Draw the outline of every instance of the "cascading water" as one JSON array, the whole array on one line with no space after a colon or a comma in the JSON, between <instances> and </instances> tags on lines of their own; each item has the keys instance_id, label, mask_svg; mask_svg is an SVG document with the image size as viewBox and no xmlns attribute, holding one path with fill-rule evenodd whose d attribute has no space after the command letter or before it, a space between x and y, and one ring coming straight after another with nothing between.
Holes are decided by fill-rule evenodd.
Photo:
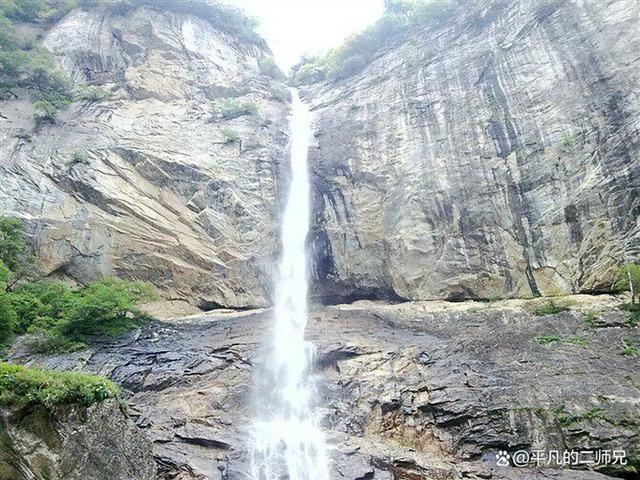
<instances>
[{"instance_id":1,"label":"cascading water","mask_svg":"<svg viewBox=\"0 0 640 480\"><path fill-rule=\"evenodd\" d=\"M290 118L290 133L291 183L281 228L282 252L279 267L279 276L276 288L275 319L275 330L272 347L264 369L260 376L257 391L257 417L252 430L251 461L253 480L328 480L327 454L323 433L319 428L311 408L313 385L310 369L312 358L312 346L303 339L308 316L307 305L307 292L308 288L306 239L309 227L309 183L307 167L307 155L311 130L311 119L309 111L299 98L297 91L292 90L292 112Z\"/></svg>"}]
</instances>

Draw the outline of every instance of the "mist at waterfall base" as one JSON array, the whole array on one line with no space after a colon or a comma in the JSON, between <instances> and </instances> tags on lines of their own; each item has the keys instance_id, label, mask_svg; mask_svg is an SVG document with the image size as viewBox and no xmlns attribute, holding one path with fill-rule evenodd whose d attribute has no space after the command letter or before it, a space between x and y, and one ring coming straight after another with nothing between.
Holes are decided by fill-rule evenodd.
<instances>
[{"instance_id":1,"label":"mist at waterfall base","mask_svg":"<svg viewBox=\"0 0 640 480\"><path fill-rule=\"evenodd\" d=\"M311 119L309 110L301 101L296 91L292 89L292 112L290 118L290 136L291 181L281 228L282 250L275 293L274 330L272 341L265 362L257 377L256 396L256 415L251 430L250 456L252 480L328 480L327 453L323 433L318 427L312 408L314 388L313 379L310 373L313 351L312 345L304 339L308 315L307 297L308 285L306 239L309 227L309 184L307 164L307 155L311 130Z\"/></svg>"}]
</instances>

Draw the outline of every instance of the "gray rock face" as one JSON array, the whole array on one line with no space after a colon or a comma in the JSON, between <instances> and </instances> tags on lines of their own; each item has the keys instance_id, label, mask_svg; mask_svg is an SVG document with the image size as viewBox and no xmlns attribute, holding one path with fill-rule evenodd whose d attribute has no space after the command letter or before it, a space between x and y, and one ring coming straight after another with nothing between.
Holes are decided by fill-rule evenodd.
<instances>
[{"instance_id":1,"label":"gray rock face","mask_svg":"<svg viewBox=\"0 0 640 480\"><path fill-rule=\"evenodd\" d=\"M150 281L165 291L167 297L237 307L267 304L276 239L280 171L287 139L287 104L273 97L273 80L260 73L259 62L271 55L265 49L238 41L197 16L139 8L122 16L100 7L88 11L76 9L47 31L44 42L79 88L91 83L111 92L112 99L95 103L77 101L62 113L56 125L33 126L31 105L24 100L2 102L0 121L0 213L17 216L27 221L45 274L69 278L83 282L107 275ZM237 116L220 114L231 104L257 106L257 112Z\"/></svg>"},{"instance_id":2,"label":"gray rock face","mask_svg":"<svg viewBox=\"0 0 640 480\"><path fill-rule=\"evenodd\" d=\"M540 317L529 314L529 301L504 301L497 304L414 302L395 305L369 302L314 309L307 335L317 348L315 368L321 387L317 400L331 447L331 479L359 480L476 479L519 479L603 480L610 478L602 473L574 469L497 467L495 455L500 450L627 450L628 465L611 467L619 474L640 454L638 419L640 415L640 359L621 355L622 341L635 337L638 328L628 325L616 299L580 297L570 312ZM11 361L59 369L79 368L109 376L130 392L129 402L136 422L153 444L154 455L160 467L160 478L247 480L247 445L254 401L252 390L271 323L270 312L247 312L201 316L151 325L128 340L61 357L36 357L13 350Z\"/></svg>"},{"instance_id":3,"label":"gray rock face","mask_svg":"<svg viewBox=\"0 0 640 480\"><path fill-rule=\"evenodd\" d=\"M520 296L609 289L616 266L640 257L639 201L640 179L640 78L637 62L640 49L639 4L632 1L532 1L466 2L462 12L443 26L414 33L408 41L385 52L361 73L338 84L321 84L308 89L306 96L315 109L317 146L312 153L316 213L315 246L317 290L325 296L382 296L412 299Z\"/></svg>"},{"instance_id":4,"label":"gray rock face","mask_svg":"<svg viewBox=\"0 0 640 480\"><path fill-rule=\"evenodd\" d=\"M37 479L58 480L152 480L156 478L157 467L151 452L151 445L121 410L122 406L112 400L86 408L65 408L52 413L0 410L0 480L32 480Z\"/></svg>"}]
</instances>

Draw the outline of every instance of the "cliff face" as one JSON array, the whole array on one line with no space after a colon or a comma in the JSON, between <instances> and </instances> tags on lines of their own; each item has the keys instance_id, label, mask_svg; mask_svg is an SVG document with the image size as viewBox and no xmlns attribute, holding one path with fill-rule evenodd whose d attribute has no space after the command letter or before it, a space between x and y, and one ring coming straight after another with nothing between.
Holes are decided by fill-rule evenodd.
<instances>
[{"instance_id":1,"label":"cliff face","mask_svg":"<svg viewBox=\"0 0 640 480\"><path fill-rule=\"evenodd\" d=\"M211 23L194 15L138 8L123 14L99 7L86 11L77 8L44 33L44 43L78 87L97 84L112 95L108 101L76 102L63 112L56 124L33 125L31 103L25 100L2 101L0 145L0 211L26 220L45 274L87 281L106 275L152 281L170 297L188 298L195 302L239 307L266 304L270 287L270 267L276 242L279 169L287 139L287 104L274 98L272 79L260 73L260 62L271 56L266 48L242 41L216 29Z\"/></svg>"},{"instance_id":2,"label":"cliff face","mask_svg":"<svg viewBox=\"0 0 640 480\"><path fill-rule=\"evenodd\" d=\"M52 412L22 410L0 409L0 480L29 480L46 478L52 480L83 480L89 478L93 480L151 480L156 478L157 467L152 454L151 445L123 412L124 407L113 399L90 407L65 407Z\"/></svg>"},{"instance_id":3,"label":"cliff face","mask_svg":"<svg viewBox=\"0 0 640 480\"><path fill-rule=\"evenodd\" d=\"M409 299L545 295L610 288L615 267L640 256L640 233L638 227L640 178L639 141L640 120L638 3L624 0L602 2L534 1L476 2L442 27L415 32L409 41L387 51L361 73L341 83L316 85L306 92L315 109L317 146L312 152L316 217L314 245L317 289L324 295L397 296Z\"/></svg>"}]
</instances>

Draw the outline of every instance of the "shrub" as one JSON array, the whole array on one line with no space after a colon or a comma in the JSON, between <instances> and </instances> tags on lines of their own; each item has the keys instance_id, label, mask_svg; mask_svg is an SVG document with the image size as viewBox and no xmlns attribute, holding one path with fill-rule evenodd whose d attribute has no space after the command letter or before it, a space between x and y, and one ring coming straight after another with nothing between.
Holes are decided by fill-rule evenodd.
<instances>
[{"instance_id":1,"label":"shrub","mask_svg":"<svg viewBox=\"0 0 640 480\"><path fill-rule=\"evenodd\" d=\"M28 332L32 333L49 331L61 321L72 306L74 299L74 292L65 283L41 281L42 282L29 282L18 287L11 295L12 305L19 318L16 327L16 333L20 334Z\"/></svg>"},{"instance_id":2,"label":"shrub","mask_svg":"<svg viewBox=\"0 0 640 480\"><path fill-rule=\"evenodd\" d=\"M35 38L20 38L13 24L14 21L35 23L55 21L70 10L76 3L72 0L3 0L0 4L0 99L14 96L25 90L37 101L35 118L37 122L51 121L55 120L55 112L70 102L72 98L70 83L64 74L58 69L51 53L38 45Z\"/></svg>"},{"instance_id":3,"label":"shrub","mask_svg":"<svg viewBox=\"0 0 640 480\"><path fill-rule=\"evenodd\" d=\"M27 249L24 228L22 222L16 218L10 217L0 216L0 260L7 269L13 272L19 271L25 259L25 254Z\"/></svg>"},{"instance_id":4,"label":"shrub","mask_svg":"<svg viewBox=\"0 0 640 480\"><path fill-rule=\"evenodd\" d=\"M537 304L532 307L532 314L539 316L557 314L566 311L568 311L572 308L566 303L558 303L553 300L554 299L550 299L545 302L541 304Z\"/></svg>"},{"instance_id":5,"label":"shrub","mask_svg":"<svg viewBox=\"0 0 640 480\"><path fill-rule=\"evenodd\" d=\"M223 119L233 119L245 115L256 115L258 112L258 106L255 102L230 99L225 101L224 101L220 108L220 113Z\"/></svg>"},{"instance_id":6,"label":"shrub","mask_svg":"<svg viewBox=\"0 0 640 480\"><path fill-rule=\"evenodd\" d=\"M299 68L294 70L292 75L293 83L298 86L312 84L325 80L327 76L327 66L320 64L311 63L309 64L301 65Z\"/></svg>"},{"instance_id":7,"label":"shrub","mask_svg":"<svg viewBox=\"0 0 640 480\"><path fill-rule=\"evenodd\" d=\"M11 271L5 266L3 261L1 259L0 262L0 287L1 291L6 289L6 285L9 281L11 277Z\"/></svg>"},{"instance_id":8,"label":"shrub","mask_svg":"<svg viewBox=\"0 0 640 480\"><path fill-rule=\"evenodd\" d=\"M360 71L372 61L379 52L407 38L411 31L421 28L439 26L454 15L460 2L456 0L417 0L413 1L389 1L385 3L385 13L377 22L360 33L352 36L340 47L332 50L323 56L305 59L299 64L292 68L291 77L295 84L300 85L317 82L325 79L340 80L348 77Z\"/></svg>"},{"instance_id":9,"label":"shrub","mask_svg":"<svg viewBox=\"0 0 640 480\"><path fill-rule=\"evenodd\" d=\"M33 353L62 353L79 350L87 346L81 342L94 335L116 336L138 326L147 317L135 307L138 302L154 298L153 288L147 284L111 279L106 279L77 290L73 290L62 282L29 282L22 285L9 295L11 308L16 313L11 330L18 334L28 333L35 334L28 346Z\"/></svg>"},{"instance_id":10,"label":"shrub","mask_svg":"<svg viewBox=\"0 0 640 480\"><path fill-rule=\"evenodd\" d=\"M161 2L157 0L119 0L113 3L113 9L117 14L125 15L132 9L140 6L144 6L161 11L171 11L177 13L191 14L207 20L216 28L246 42L266 47L265 41L257 34L256 29L258 24L256 19L247 15L240 9L236 7L206 0L191 0L165 1Z\"/></svg>"},{"instance_id":11,"label":"shrub","mask_svg":"<svg viewBox=\"0 0 640 480\"><path fill-rule=\"evenodd\" d=\"M457 2L452 0L437 0L433 1L426 1L416 2L415 7L410 14L411 18L411 23L418 26L431 26L439 23L449 18L457 5Z\"/></svg>"},{"instance_id":12,"label":"shrub","mask_svg":"<svg viewBox=\"0 0 640 480\"><path fill-rule=\"evenodd\" d=\"M0 4L0 14L4 14L6 17L23 22L38 23L52 23L60 19L72 9L77 6L77 0L3 0Z\"/></svg>"},{"instance_id":13,"label":"shrub","mask_svg":"<svg viewBox=\"0 0 640 480\"><path fill-rule=\"evenodd\" d=\"M635 305L635 299L640 296L640 265L633 263L628 263L619 269L615 288L619 290L631 291L632 295L631 300L631 305Z\"/></svg>"},{"instance_id":14,"label":"shrub","mask_svg":"<svg viewBox=\"0 0 640 480\"><path fill-rule=\"evenodd\" d=\"M605 412L605 410L601 407L594 407L583 413L568 413L565 406L561 405L553 410L552 413L557 422L562 426L567 427L580 422L588 420L594 420L602 418Z\"/></svg>"},{"instance_id":15,"label":"shrub","mask_svg":"<svg viewBox=\"0 0 640 480\"><path fill-rule=\"evenodd\" d=\"M88 347L85 343L72 340L60 334L53 332L48 332L32 337L27 345L30 352L36 354L60 354L76 352L86 349Z\"/></svg>"},{"instance_id":16,"label":"shrub","mask_svg":"<svg viewBox=\"0 0 640 480\"><path fill-rule=\"evenodd\" d=\"M85 151L75 150L72 153L71 157L72 163L87 163L88 161L88 157Z\"/></svg>"},{"instance_id":17,"label":"shrub","mask_svg":"<svg viewBox=\"0 0 640 480\"><path fill-rule=\"evenodd\" d=\"M583 317L583 322L585 326L591 328L595 328L597 325L599 320L599 316L594 312L589 312Z\"/></svg>"},{"instance_id":18,"label":"shrub","mask_svg":"<svg viewBox=\"0 0 640 480\"><path fill-rule=\"evenodd\" d=\"M224 128L226 129L223 129L223 133L224 143L226 144L235 142L239 140L239 134L234 130L228 128Z\"/></svg>"},{"instance_id":19,"label":"shrub","mask_svg":"<svg viewBox=\"0 0 640 480\"><path fill-rule=\"evenodd\" d=\"M129 282L111 278L92 283L82 289L75 294L69 308L56 328L58 332L69 338L76 340L95 335L117 336L134 328L147 317L135 307L137 303L155 298L153 287L141 282Z\"/></svg>"},{"instance_id":20,"label":"shrub","mask_svg":"<svg viewBox=\"0 0 640 480\"><path fill-rule=\"evenodd\" d=\"M541 335L536 337L536 341L541 345L545 346L555 342L559 342L563 339L559 336L555 335Z\"/></svg>"},{"instance_id":21,"label":"shrub","mask_svg":"<svg viewBox=\"0 0 640 480\"><path fill-rule=\"evenodd\" d=\"M563 343L578 346L582 348L588 348L589 344L588 340L584 337L580 336L571 336L562 340Z\"/></svg>"},{"instance_id":22,"label":"shrub","mask_svg":"<svg viewBox=\"0 0 640 480\"><path fill-rule=\"evenodd\" d=\"M328 74L329 78L336 80L340 80L351 76L365 68L369 64L370 60L366 54L357 54L344 59L343 59L330 69Z\"/></svg>"},{"instance_id":23,"label":"shrub","mask_svg":"<svg viewBox=\"0 0 640 480\"><path fill-rule=\"evenodd\" d=\"M0 284L0 345L7 343L13 335L13 332L18 319L17 315L12 306L10 295L4 290L3 285Z\"/></svg>"},{"instance_id":24,"label":"shrub","mask_svg":"<svg viewBox=\"0 0 640 480\"><path fill-rule=\"evenodd\" d=\"M73 372L55 372L4 363L0 363L0 405L7 406L27 407L51 409L56 407L68 405L77 405L88 406L119 395L120 390L114 383L103 377Z\"/></svg>"},{"instance_id":25,"label":"shrub","mask_svg":"<svg viewBox=\"0 0 640 480\"><path fill-rule=\"evenodd\" d=\"M100 87L95 86L91 86L81 89L77 96L77 98L82 101L89 103L96 103L108 100L112 98L112 93Z\"/></svg>"},{"instance_id":26,"label":"shrub","mask_svg":"<svg viewBox=\"0 0 640 480\"><path fill-rule=\"evenodd\" d=\"M38 125L46 123L55 123L57 118L57 114L58 108L53 104L47 101L38 101L34 103L35 112L34 115L34 119Z\"/></svg>"},{"instance_id":27,"label":"shrub","mask_svg":"<svg viewBox=\"0 0 640 480\"><path fill-rule=\"evenodd\" d=\"M291 93L288 87L284 83L276 82L271 82L269 87L271 95L274 99L280 102L285 102L291 100Z\"/></svg>"},{"instance_id":28,"label":"shrub","mask_svg":"<svg viewBox=\"0 0 640 480\"><path fill-rule=\"evenodd\" d=\"M286 77L277 65L272 57L268 57L259 61L259 69L261 74L270 77L275 80L279 81L283 81Z\"/></svg>"},{"instance_id":29,"label":"shrub","mask_svg":"<svg viewBox=\"0 0 640 480\"><path fill-rule=\"evenodd\" d=\"M40 335L39 343L67 349L77 348L77 340L93 335L116 335L135 327L147 317L136 308L136 303L156 298L152 285L140 282L130 282L114 279L106 279L92 283L76 291L61 282L24 282L12 291L7 293L6 283L14 279L16 271L24 270L26 244L21 222L13 217L0 217L0 342L4 342L14 333L35 333Z\"/></svg>"},{"instance_id":30,"label":"shrub","mask_svg":"<svg viewBox=\"0 0 640 480\"><path fill-rule=\"evenodd\" d=\"M577 141L576 137L573 133L565 132L562 136L560 141L559 144L560 149L565 151L571 149L571 147L575 145Z\"/></svg>"},{"instance_id":31,"label":"shrub","mask_svg":"<svg viewBox=\"0 0 640 480\"><path fill-rule=\"evenodd\" d=\"M622 348L619 354L623 356L636 357L640 356L640 342L638 338L628 338L622 339Z\"/></svg>"}]
</instances>

